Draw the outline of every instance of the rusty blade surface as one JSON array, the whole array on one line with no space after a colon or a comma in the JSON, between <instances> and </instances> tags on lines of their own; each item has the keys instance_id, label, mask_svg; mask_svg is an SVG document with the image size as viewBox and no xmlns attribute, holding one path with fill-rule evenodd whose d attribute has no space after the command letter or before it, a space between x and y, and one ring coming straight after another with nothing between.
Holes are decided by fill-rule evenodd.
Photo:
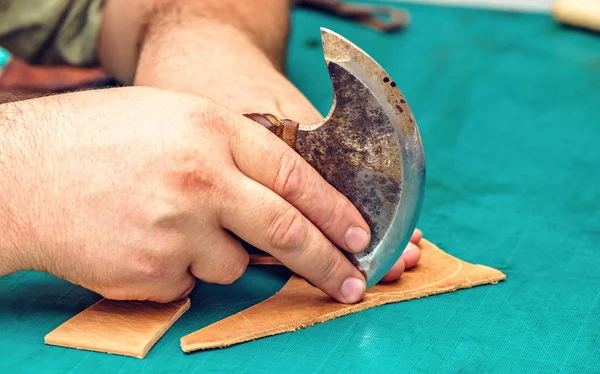
<instances>
[{"instance_id":1,"label":"rusty blade surface","mask_svg":"<svg viewBox=\"0 0 600 374\"><path fill-rule=\"evenodd\" d=\"M297 134L296 149L328 182L347 197L356 206L368 223L372 232L372 242L366 251L357 255L345 253L367 278L367 288L377 284L397 261L408 243L417 223L423 200L425 176L425 164L423 146L416 122L404 97L391 77L368 55L348 40L327 29L321 29L324 53L334 92L334 101L331 111L323 123L314 125L301 125Z\"/></svg>"}]
</instances>

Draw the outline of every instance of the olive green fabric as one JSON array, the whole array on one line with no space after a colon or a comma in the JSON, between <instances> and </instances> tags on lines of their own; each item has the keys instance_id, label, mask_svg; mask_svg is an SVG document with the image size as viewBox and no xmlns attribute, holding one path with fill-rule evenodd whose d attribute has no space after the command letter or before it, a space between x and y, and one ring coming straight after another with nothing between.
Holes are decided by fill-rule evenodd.
<instances>
[{"instance_id":1,"label":"olive green fabric","mask_svg":"<svg viewBox=\"0 0 600 374\"><path fill-rule=\"evenodd\" d=\"M102 13L101 9L103 0L0 0L0 46L4 47L15 55L35 64L47 64L52 65L65 64L81 66L88 66L96 63L96 48Z\"/></svg>"}]
</instances>

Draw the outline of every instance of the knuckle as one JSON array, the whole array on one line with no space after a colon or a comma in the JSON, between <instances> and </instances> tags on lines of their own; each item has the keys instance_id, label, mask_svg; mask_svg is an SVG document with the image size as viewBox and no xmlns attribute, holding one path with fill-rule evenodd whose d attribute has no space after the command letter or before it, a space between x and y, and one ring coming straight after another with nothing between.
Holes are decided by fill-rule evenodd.
<instances>
[{"instance_id":1,"label":"knuckle","mask_svg":"<svg viewBox=\"0 0 600 374\"><path fill-rule=\"evenodd\" d=\"M285 199L296 197L303 193L304 186L302 172L301 162L304 162L299 158L288 153L284 153L280 160L279 165L274 184L274 192L276 193Z\"/></svg>"},{"instance_id":2,"label":"knuckle","mask_svg":"<svg viewBox=\"0 0 600 374\"><path fill-rule=\"evenodd\" d=\"M329 258L322 262L322 267L319 272L317 278L315 282L319 284L326 284L330 282L336 275L336 274L340 274L340 270L343 265L343 256L330 256Z\"/></svg>"},{"instance_id":3,"label":"knuckle","mask_svg":"<svg viewBox=\"0 0 600 374\"><path fill-rule=\"evenodd\" d=\"M208 165L208 160L202 158L195 155L188 154L182 157L174 163L175 165L171 172L170 178L171 184L177 191L185 193L196 193L213 189L215 185L215 174L213 168Z\"/></svg>"},{"instance_id":4,"label":"knuckle","mask_svg":"<svg viewBox=\"0 0 600 374\"><path fill-rule=\"evenodd\" d=\"M221 284L231 284L238 280L245 273L248 263L247 257L245 262L240 262L234 265L233 265L224 272L221 278Z\"/></svg>"},{"instance_id":5,"label":"knuckle","mask_svg":"<svg viewBox=\"0 0 600 374\"><path fill-rule=\"evenodd\" d=\"M194 124L201 127L224 126L226 125L226 121L224 116L219 111L217 106L211 105L209 101L203 98L195 98L195 107L191 111L189 117L190 121Z\"/></svg>"},{"instance_id":6,"label":"knuckle","mask_svg":"<svg viewBox=\"0 0 600 374\"><path fill-rule=\"evenodd\" d=\"M168 303L177 300L177 294L173 292L166 292L164 293L159 293L150 295L146 298L143 300L146 300L158 303Z\"/></svg>"},{"instance_id":7,"label":"knuckle","mask_svg":"<svg viewBox=\"0 0 600 374\"><path fill-rule=\"evenodd\" d=\"M224 144L230 143L231 137L239 136L236 130L236 122L233 117L206 99L199 99L194 108L189 115L189 120L201 136L209 136L214 141L218 141Z\"/></svg>"},{"instance_id":8,"label":"knuckle","mask_svg":"<svg viewBox=\"0 0 600 374\"><path fill-rule=\"evenodd\" d=\"M195 278L190 275L188 278L188 284L186 288L183 293L180 294L177 299L181 299L186 297L189 296L194 289L196 284L196 282Z\"/></svg>"},{"instance_id":9,"label":"knuckle","mask_svg":"<svg viewBox=\"0 0 600 374\"><path fill-rule=\"evenodd\" d=\"M126 300L130 300L143 301L148 300L151 296L145 292L139 289L132 287L108 287L98 293L105 298L111 300L119 300L117 301Z\"/></svg>"},{"instance_id":10,"label":"knuckle","mask_svg":"<svg viewBox=\"0 0 600 374\"><path fill-rule=\"evenodd\" d=\"M162 282L159 284L153 284L155 283L146 284L134 287L116 287L108 288L101 292L100 295L111 300L124 300L147 301L151 301L159 303L167 303L177 299L177 287L167 288Z\"/></svg>"},{"instance_id":11,"label":"knuckle","mask_svg":"<svg viewBox=\"0 0 600 374\"><path fill-rule=\"evenodd\" d=\"M169 261L160 251L147 251L139 254L134 264L136 274L140 277L152 279L158 279L166 277L169 272Z\"/></svg>"},{"instance_id":12,"label":"knuckle","mask_svg":"<svg viewBox=\"0 0 600 374\"><path fill-rule=\"evenodd\" d=\"M325 233L331 232L335 228L340 226L346 226L344 219L347 215L341 214L342 206L340 203L340 199L337 198L330 202L326 202L323 206L329 208L325 210L322 215L322 222L320 225L320 229Z\"/></svg>"},{"instance_id":13,"label":"knuckle","mask_svg":"<svg viewBox=\"0 0 600 374\"><path fill-rule=\"evenodd\" d=\"M125 300L130 299L131 293L130 291L125 291L124 289L120 288L113 287L109 287L101 290L96 290L96 292L105 298L111 300Z\"/></svg>"},{"instance_id":14,"label":"knuckle","mask_svg":"<svg viewBox=\"0 0 600 374\"><path fill-rule=\"evenodd\" d=\"M270 243L273 248L288 250L295 249L302 246L306 236L306 229L301 214L293 208L286 207L286 208L281 209L279 213L274 215L274 217L269 227L269 237Z\"/></svg>"}]
</instances>

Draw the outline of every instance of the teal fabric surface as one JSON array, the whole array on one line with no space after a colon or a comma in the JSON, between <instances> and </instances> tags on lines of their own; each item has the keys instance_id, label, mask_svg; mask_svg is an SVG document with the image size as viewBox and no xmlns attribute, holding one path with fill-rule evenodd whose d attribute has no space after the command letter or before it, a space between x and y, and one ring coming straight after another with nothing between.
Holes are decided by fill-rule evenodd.
<instances>
[{"instance_id":1,"label":"teal fabric surface","mask_svg":"<svg viewBox=\"0 0 600 374\"><path fill-rule=\"evenodd\" d=\"M179 347L179 337L268 298L282 286L289 273L281 269L251 268L241 280L230 287L200 284L192 295L192 307L142 360L43 345L43 335L97 300L99 296L45 274L21 273L0 279L0 372L98 373L311 372L334 373L437 372L485 373L489 372L600 373L600 47L600 36L559 27L549 16L410 5L413 24L406 32L387 35L308 11L295 11L289 63L290 77L324 114L331 104L331 90L318 41L320 25L333 29L360 45L386 68L408 99L422 131L428 165L426 197L420 225L428 238L450 253L472 263L481 263L503 270L509 278L499 285L482 287L367 310L303 330L219 350L184 354Z\"/></svg>"}]
</instances>

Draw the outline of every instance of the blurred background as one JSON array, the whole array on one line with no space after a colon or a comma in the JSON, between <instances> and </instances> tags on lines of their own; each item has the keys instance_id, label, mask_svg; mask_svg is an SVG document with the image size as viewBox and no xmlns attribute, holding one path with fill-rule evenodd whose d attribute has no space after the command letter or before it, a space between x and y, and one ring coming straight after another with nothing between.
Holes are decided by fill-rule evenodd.
<instances>
[{"instance_id":1,"label":"blurred background","mask_svg":"<svg viewBox=\"0 0 600 374\"><path fill-rule=\"evenodd\" d=\"M404 1L392 0L384 0L381 2L398 3L418 3L438 5L473 7L481 7L493 9L501 9L508 10L508 9L525 11L546 12L550 12L553 4L553 0L408 0Z\"/></svg>"}]
</instances>

